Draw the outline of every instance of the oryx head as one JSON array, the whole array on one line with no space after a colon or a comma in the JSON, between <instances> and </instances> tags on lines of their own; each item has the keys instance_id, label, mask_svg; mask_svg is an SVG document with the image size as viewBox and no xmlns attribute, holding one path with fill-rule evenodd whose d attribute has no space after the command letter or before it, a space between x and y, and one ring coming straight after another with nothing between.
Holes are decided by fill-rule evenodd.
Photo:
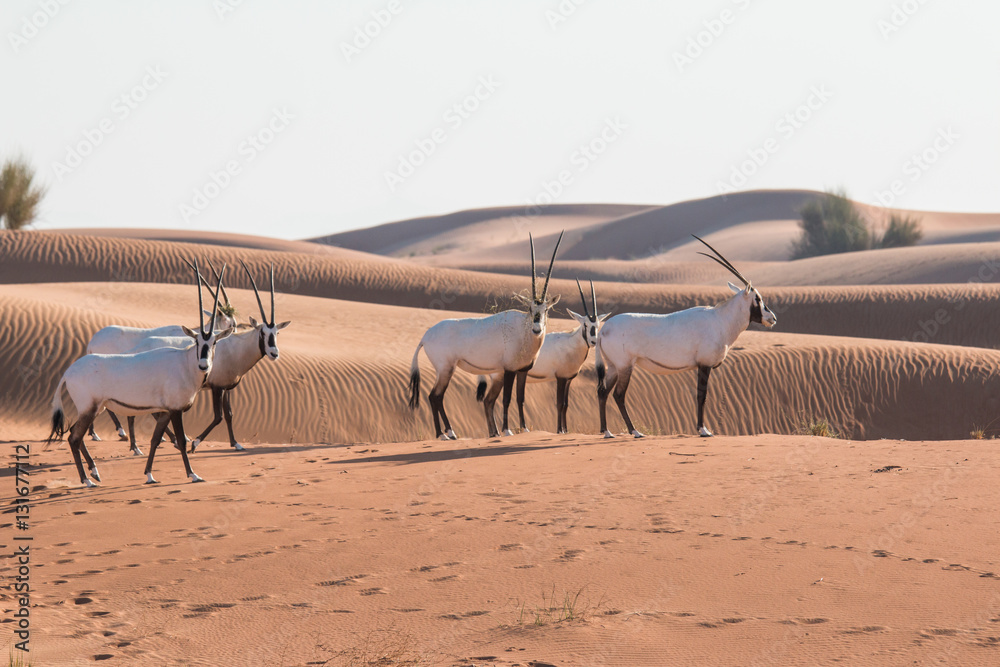
<instances>
[{"instance_id":1,"label":"oryx head","mask_svg":"<svg viewBox=\"0 0 1000 667\"><path fill-rule=\"evenodd\" d=\"M266 315L255 280L244 262L240 260L253 288L263 322L258 323L251 315L249 319L252 326L258 329L260 353L272 360L278 360L279 354L276 339L278 331L287 327L291 321L286 321L275 325L275 299L274 276L274 267L272 262L270 269L270 320Z\"/></svg>"},{"instance_id":2,"label":"oryx head","mask_svg":"<svg viewBox=\"0 0 1000 667\"><path fill-rule=\"evenodd\" d=\"M584 311L584 315L580 315L568 309L567 310L571 317L581 325L584 339L586 341L588 348L596 346L598 339L598 332L601 324L611 314L597 315L596 293L592 279L590 282L592 297L592 302L593 312L589 310L582 288L577 278L578 291L579 290Z\"/></svg>"},{"instance_id":3,"label":"oryx head","mask_svg":"<svg viewBox=\"0 0 1000 667\"><path fill-rule=\"evenodd\" d=\"M211 286L204 277L199 275L202 283L209 292L212 297L218 304L215 310L217 314L216 325L221 329L236 327L238 323L236 319L237 311L235 307L231 302L225 289L221 282L221 277L209 258L207 261L217 281L219 281L220 288L213 290ZM203 309L204 316L212 317L213 313ZM185 259L184 261L193 269L195 269L195 265ZM220 302L219 298L218 289L221 289L221 295L224 302Z\"/></svg>"},{"instance_id":4,"label":"oryx head","mask_svg":"<svg viewBox=\"0 0 1000 667\"><path fill-rule=\"evenodd\" d=\"M762 324L767 328L773 327L776 323L776 316L766 305L758 291L751 284L723 255L702 239L695 235L691 235L713 252L714 256L702 252L698 253L715 261L730 271L744 284L745 288L741 289L730 282L729 287L734 293L741 296L748 306L749 314L749 321Z\"/></svg>"},{"instance_id":5,"label":"oryx head","mask_svg":"<svg viewBox=\"0 0 1000 667\"><path fill-rule=\"evenodd\" d=\"M196 260L192 267L195 272L195 283L198 290L200 325L198 332L192 331L186 327L182 327L184 333L195 340L195 348L199 371L206 373L210 371L214 356L215 346L218 340L222 340L231 334L233 330L231 326L216 334L215 327L217 322L219 294L226 269L225 264L218 278L218 283L216 288L212 316L206 329L205 315L201 285L203 279L198 268Z\"/></svg>"},{"instance_id":6,"label":"oryx head","mask_svg":"<svg viewBox=\"0 0 1000 667\"><path fill-rule=\"evenodd\" d=\"M560 300L559 294L552 298L548 296L547 291L557 251L564 233L562 231L555 246L541 294L538 294L536 285L537 279L533 239L529 232L529 243L531 252L532 288L530 301L520 296L520 300L527 305L533 335L540 336L544 334L546 328L548 311Z\"/></svg>"}]
</instances>

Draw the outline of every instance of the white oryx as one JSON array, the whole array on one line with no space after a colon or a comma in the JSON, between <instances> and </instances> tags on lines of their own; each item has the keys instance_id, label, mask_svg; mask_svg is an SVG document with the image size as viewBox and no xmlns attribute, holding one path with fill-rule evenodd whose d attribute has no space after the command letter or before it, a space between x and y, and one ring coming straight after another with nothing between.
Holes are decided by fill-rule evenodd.
<instances>
[{"instance_id":1,"label":"white oryx","mask_svg":"<svg viewBox=\"0 0 1000 667\"><path fill-rule=\"evenodd\" d=\"M582 288L577 280L584 312L584 316L567 309L568 314L581 325L574 330L567 332L547 333L534 364L527 374L527 384L556 381L557 433L568 433L567 416L570 384L578 374L590 351L597 344L600 325L610 314L598 315L595 288L591 280L593 314L589 311ZM493 407L502 387L502 374L496 373L490 376L491 384L487 393L487 379L480 375L477 391L477 399L487 405L487 422L493 423ZM519 395L519 413L523 415L523 397ZM527 429L522 418L522 428Z\"/></svg>"},{"instance_id":2,"label":"white oryx","mask_svg":"<svg viewBox=\"0 0 1000 667\"><path fill-rule=\"evenodd\" d=\"M633 425L626 408L625 397L633 370L636 366L657 374L670 374L697 368L697 429L702 438L713 435L704 425L704 408L710 371L721 364L739 335L754 321L770 329L776 324L776 316L764 303L759 293L743 275L715 249L700 238L694 236L717 256L700 253L714 260L733 273L744 284L745 290L728 283L734 295L724 302L713 307L696 307L668 314L620 314L608 320L602 329L595 353L598 383L600 426L605 438L614 437L607 428L606 409L608 393L612 391L627 428L635 438L644 436Z\"/></svg>"},{"instance_id":3,"label":"white oryx","mask_svg":"<svg viewBox=\"0 0 1000 667\"><path fill-rule=\"evenodd\" d=\"M146 345L146 349L153 349L162 345L147 346L146 339L173 338L180 337L190 344L181 325L170 325L153 328L141 328L113 325L102 328L93 335L86 348L86 354L120 354L136 352L139 346ZM236 326L235 311L224 288L221 288L225 304L219 303L217 291L213 291L204 278L199 277L217 303L215 311L217 319L217 325L221 331ZM134 439L128 436L114 411L108 410L108 415L116 427L118 436L123 440L129 438L132 454L141 457L142 453L135 444ZM92 440L100 441L92 423L88 432ZM209 259L208 261L217 281L221 277ZM194 270L195 266L185 259L185 263ZM204 315L213 316L208 311L204 311Z\"/></svg>"},{"instance_id":4,"label":"white oryx","mask_svg":"<svg viewBox=\"0 0 1000 667\"><path fill-rule=\"evenodd\" d=\"M239 452L245 449L235 438L232 420L231 392L258 361L265 357L275 362L280 356L276 340L278 332L288 326L291 321L275 324L275 303L274 266L272 262L270 277L270 320L266 316L256 283L248 268L241 260L254 291L262 319L259 324L250 316L250 329L241 331L224 340L217 346L215 362L204 387L212 391L214 418L207 428L191 442L191 453L221 421L224 415L228 429L231 446Z\"/></svg>"},{"instance_id":5,"label":"white oryx","mask_svg":"<svg viewBox=\"0 0 1000 667\"><path fill-rule=\"evenodd\" d=\"M545 338L548 312L560 298L548 298L547 290L554 262L563 234L561 233L554 249L541 295L537 294L533 240L529 233L529 244L531 249L532 287L530 300L520 297L529 311L507 310L487 317L443 320L426 331L414 353L411 364L409 407L413 410L419 406L420 377L418 362L419 351L423 348L436 371L436 382L428 395L437 437L441 439L457 439L444 410L443 397L456 367L474 374L489 375L495 373L503 373L503 435L513 434L507 425L512 386L516 377L519 402L523 403L524 384ZM491 413L494 405L488 404L487 411L490 438L499 435Z\"/></svg>"},{"instance_id":6,"label":"white oryx","mask_svg":"<svg viewBox=\"0 0 1000 667\"><path fill-rule=\"evenodd\" d=\"M197 447L222 420L224 415L227 424L231 445L237 452L246 450L235 438L232 420L233 416L230 393L263 357L278 360L277 333L289 325L288 321L278 324L274 320L274 268L271 264L271 318L267 318L254 278L245 264L241 261L254 290L263 322L259 323L250 315L250 325L239 325L236 332L217 343L212 367L202 388L212 392L214 419L200 435L191 441L190 452L194 453ZM177 337L152 337L146 339L130 352L136 353L164 347L187 348L192 344L191 339L185 336ZM135 449L134 416L129 416L128 428L131 445Z\"/></svg>"},{"instance_id":7,"label":"white oryx","mask_svg":"<svg viewBox=\"0 0 1000 667\"><path fill-rule=\"evenodd\" d=\"M178 442L184 442L182 413L190 407L212 367L216 343L232 333L231 327L217 334L215 330L218 294L209 327L205 327L199 271L195 268L195 283L199 293L200 330L195 332L183 327L184 334L196 342L186 349L162 348L136 354L88 354L75 361L67 370L58 384L53 398L52 429L48 441L66 432L66 414L64 410L64 393L72 401L77 417L70 427L68 440L82 484L94 486L85 474L81 461L81 447L94 480L101 481L96 465L84 442L84 435L96 416L106 408L113 407L121 413L131 415L159 412L145 471L147 484L156 482L151 473L156 449L168 421L172 421ZM191 469L186 450L182 445L181 453L187 476L194 482L204 481Z\"/></svg>"}]
</instances>

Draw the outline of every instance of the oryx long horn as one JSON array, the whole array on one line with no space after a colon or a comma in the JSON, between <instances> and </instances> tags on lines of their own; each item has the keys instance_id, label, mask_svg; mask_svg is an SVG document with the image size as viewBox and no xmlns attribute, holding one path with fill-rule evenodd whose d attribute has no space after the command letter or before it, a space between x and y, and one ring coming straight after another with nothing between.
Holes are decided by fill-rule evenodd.
<instances>
[{"instance_id":1,"label":"oryx long horn","mask_svg":"<svg viewBox=\"0 0 1000 667\"><path fill-rule=\"evenodd\" d=\"M596 292L594 286L593 280L590 280L590 284L592 293L593 315L594 319L596 320L598 316L598 312L596 298Z\"/></svg>"},{"instance_id":2,"label":"oryx long horn","mask_svg":"<svg viewBox=\"0 0 1000 667\"><path fill-rule=\"evenodd\" d=\"M216 290L212 314L211 326L208 333L214 332L216 324L218 312L219 294L221 289L223 278L227 268L227 264L223 264L223 267L221 273L218 277L218 282Z\"/></svg>"},{"instance_id":3,"label":"oryx long horn","mask_svg":"<svg viewBox=\"0 0 1000 667\"><path fill-rule=\"evenodd\" d=\"M271 266L270 280L271 300L271 314L269 323L269 326L273 326L275 322L275 297L274 274L274 265L272 261Z\"/></svg>"},{"instance_id":4,"label":"oryx long horn","mask_svg":"<svg viewBox=\"0 0 1000 667\"><path fill-rule=\"evenodd\" d=\"M240 261L244 269L247 274L255 293L255 296L258 303L262 319L266 322L267 320L266 316L256 283L251 273L241 258Z\"/></svg>"},{"instance_id":5,"label":"oryx long horn","mask_svg":"<svg viewBox=\"0 0 1000 667\"><path fill-rule=\"evenodd\" d=\"M696 235L691 235L711 250L716 256L712 256L705 253L699 252L698 253L715 261L729 270L746 286L749 287L750 283L728 260L712 246Z\"/></svg>"},{"instance_id":6,"label":"oryx long horn","mask_svg":"<svg viewBox=\"0 0 1000 667\"><path fill-rule=\"evenodd\" d=\"M584 314L589 320L590 316L584 294L582 290L582 286L580 284L579 279L576 280L581 298L582 303L584 310ZM596 316L596 310L595 313Z\"/></svg>"},{"instance_id":7,"label":"oryx long horn","mask_svg":"<svg viewBox=\"0 0 1000 667\"><path fill-rule=\"evenodd\" d=\"M558 239L551 258L542 292L541 301L543 304L546 298L549 281L551 277L552 270L558 249L564 234L564 229Z\"/></svg>"},{"instance_id":8,"label":"oryx long horn","mask_svg":"<svg viewBox=\"0 0 1000 667\"><path fill-rule=\"evenodd\" d=\"M532 279L531 284L532 293L531 291L532 302L537 302L536 291L536 278L535 255L532 236L529 231L529 239L531 263L531 275Z\"/></svg>"},{"instance_id":9,"label":"oryx long horn","mask_svg":"<svg viewBox=\"0 0 1000 667\"><path fill-rule=\"evenodd\" d=\"M188 262L195 271L196 287L198 291L200 326L200 331L203 335L205 332L204 311L203 306L203 295L201 285L202 278L197 265L197 258L193 264Z\"/></svg>"},{"instance_id":10,"label":"oryx long horn","mask_svg":"<svg viewBox=\"0 0 1000 667\"><path fill-rule=\"evenodd\" d=\"M210 259L206 258L206 260L212 270L215 277L220 280L219 284L222 291L222 294L225 299L227 307L231 305L230 300L224 286L221 282L220 273L216 270Z\"/></svg>"}]
</instances>

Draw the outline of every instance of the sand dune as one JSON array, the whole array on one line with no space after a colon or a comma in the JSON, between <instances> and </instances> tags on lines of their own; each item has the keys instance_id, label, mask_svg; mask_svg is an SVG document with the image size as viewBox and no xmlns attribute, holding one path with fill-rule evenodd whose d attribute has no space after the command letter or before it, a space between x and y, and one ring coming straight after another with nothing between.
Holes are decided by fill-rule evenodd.
<instances>
[{"instance_id":1,"label":"sand dune","mask_svg":"<svg viewBox=\"0 0 1000 667\"><path fill-rule=\"evenodd\" d=\"M659 206L631 207L608 205L552 205L530 210L520 207L484 209L396 222L371 228L311 239L321 243L399 257L416 257L429 264L445 266L468 266L480 262L523 262L522 244L532 231L537 243L550 247L561 229L567 230L560 257L567 260L643 259L656 256L665 261L688 261L696 248L690 234L698 234L727 253L735 261L780 261L789 259L792 242L799 236L798 222L801 206L823 193L803 190L756 190ZM898 211L921 219L925 235L923 244L986 242L1000 242L1000 214L969 214L916 211ZM876 226L887 224L889 210L858 203L863 214Z\"/></svg>"},{"instance_id":2,"label":"sand dune","mask_svg":"<svg viewBox=\"0 0 1000 667\"><path fill-rule=\"evenodd\" d=\"M850 437L957 438L991 422L1000 407L1000 352L965 347L747 331L723 367L713 377L709 421L721 434L795 433L814 417L828 420ZM277 318L294 322L280 337L281 360L262 360L233 396L239 419L238 435L250 442L401 442L434 436L426 403L415 414L405 406L409 361L423 332L444 315L427 310L283 295L277 301ZM0 310L10 314L0 344L10 353L0 373L13 379L0 408L30 429L16 432L22 437L46 435L53 391L63 371L82 352L92 332L109 323L154 325L194 321L193 288L167 285L132 285L126 290L92 293L88 284L0 287ZM691 372L669 377L636 374L629 399L635 421L654 433L692 433L694 376ZM474 376L458 373L445 403L457 432L475 437L486 433L482 407L474 399ZM572 430L598 433L592 355L573 391L569 415ZM555 429L554 385L528 388L529 427ZM193 434L210 420L210 401L204 395L186 419ZM435 372L422 353L424 400ZM252 294L234 288L232 298L251 312ZM616 410L611 410L613 429L623 429ZM552 329L571 330L570 322L555 321ZM103 434L111 437L109 423L102 418ZM147 418L141 425L147 435L153 423ZM223 440L224 429L213 436Z\"/></svg>"},{"instance_id":3,"label":"sand dune","mask_svg":"<svg viewBox=\"0 0 1000 667\"><path fill-rule=\"evenodd\" d=\"M529 283L520 277L417 266L401 260L373 261L246 249L235 250L214 246L50 234L0 232L0 285L39 282L118 281L92 288L99 299L102 293L128 291L134 282L190 283L191 277L181 258L206 257L233 267L226 284L248 289L248 279L236 268L241 257L262 277L268 262L275 262L277 290L282 293L445 311L480 313L512 305L511 293L527 290ZM779 331L987 347L996 347L1000 313L994 306L1000 293L1000 285L956 284L903 287L880 286L810 287L767 288L765 282L759 282L771 307L779 316ZM618 312L669 312L697 305L715 304L728 296L721 275L718 287L598 283L599 303ZM565 299L558 309L579 307L575 281L552 279L551 290Z\"/></svg>"},{"instance_id":4,"label":"sand dune","mask_svg":"<svg viewBox=\"0 0 1000 667\"><path fill-rule=\"evenodd\" d=\"M351 252L347 249L303 241L288 240L244 234L172 229L123 228L73 228L46 230L47 232L68 234L76 236L88 236L188 243L277 251L330 255L341 257L364 254Z\"/></svg>"},{"instance_id":5,"label":"sand dune","mask_svg":"<svg viewBox=\"0 0 1000 667\"><path fill-rule=\"evenodd\" d=\"M982 242L871 250L781 262L739 262L738 268L756 284L764 286L906 285L974 283L1000 283L1000 242ZM554 278L687 285L717 285L733 279L729 271L695 255L697 248L689 247L685 256L679 252L667 253L677 259L661 255L635 260L560 260L553 269ZM520 260L510 262L458 261L447 264L451 268L490 273L530 276L530 262Z\"/></svg>"}]
</instances>

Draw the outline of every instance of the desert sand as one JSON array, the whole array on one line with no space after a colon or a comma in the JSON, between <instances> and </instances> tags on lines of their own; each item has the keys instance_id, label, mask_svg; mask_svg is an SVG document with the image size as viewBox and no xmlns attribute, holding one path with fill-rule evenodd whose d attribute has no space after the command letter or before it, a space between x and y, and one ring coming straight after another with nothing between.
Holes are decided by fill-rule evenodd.
<instances>
[{"instance_id":1,"label":"desert sand","mask_svg":"<svg viewBox=\"0 0 1000 667\"><path fill-rule=\"evenodd\" d=\"M327 237L324 245L234 235L107 230L0 233L0 434L12 465L17 445L31 446L29 529L16 530L14 468L4 470L5 544L13 552L16 536L31 536L32 664L375 665L551 665L996 664L1000 659L1000 538L994 526L1000 452L988 438L999 433L1000 216L922 213L928 236L920 246L792 262L764 247L790 243L794 209L816 193L782 190L662 206L557 206L523 228L509 221L517 207L456 213ZM421 409L405 406L410 358L424 330L444 318L480 315L510 306L512 293L527 289L526 237L532 231L540 257L546 258L561 228L568 229L550 289L563 296L549 330L572 330L564 308L581 309L574 278L595 278L600 310L663 312L727 299L726 277L687 241L696 232L738 262L779 318L775 331L750 327L712 377L706 416L716 438L694 438L695 373L663 377L637 372L627 400L645 439L598 437L593 354L572 386L568 435L555 435L555 386L528 385L528 432L490 440L471 374L457 373L445 401L460 441L436 441L425 396L435 373L424 355ZM82 489L65 440L45 444L54 386L95 330L110 324L153 326L197 322L195 289L181 257L228 262L227 285L242 322L259 313L239 258L261 279L272 261L276 268L276 320L293 322L279 337L280 359L262 360L233 393L236 432L248 452L232 452L222 424L190 459L206 484L188 484L176 449L161 445L154 468L161 485L142 485L145 458L131 457L104 415L97 420L103 442L87 443L101 470L101 487ZM184 419L190 436L210 421L210 402L204 394ZM3 621L12 629L17 598L5 587ZM838 437L811 436L810 424L825 419ZM139 419L139 445L148 452L151 418ZM624 430L616 409L609 404L611 431ZM759 233L771 240L755 249L745 238Z\"/></svg>"}]
</instances>

